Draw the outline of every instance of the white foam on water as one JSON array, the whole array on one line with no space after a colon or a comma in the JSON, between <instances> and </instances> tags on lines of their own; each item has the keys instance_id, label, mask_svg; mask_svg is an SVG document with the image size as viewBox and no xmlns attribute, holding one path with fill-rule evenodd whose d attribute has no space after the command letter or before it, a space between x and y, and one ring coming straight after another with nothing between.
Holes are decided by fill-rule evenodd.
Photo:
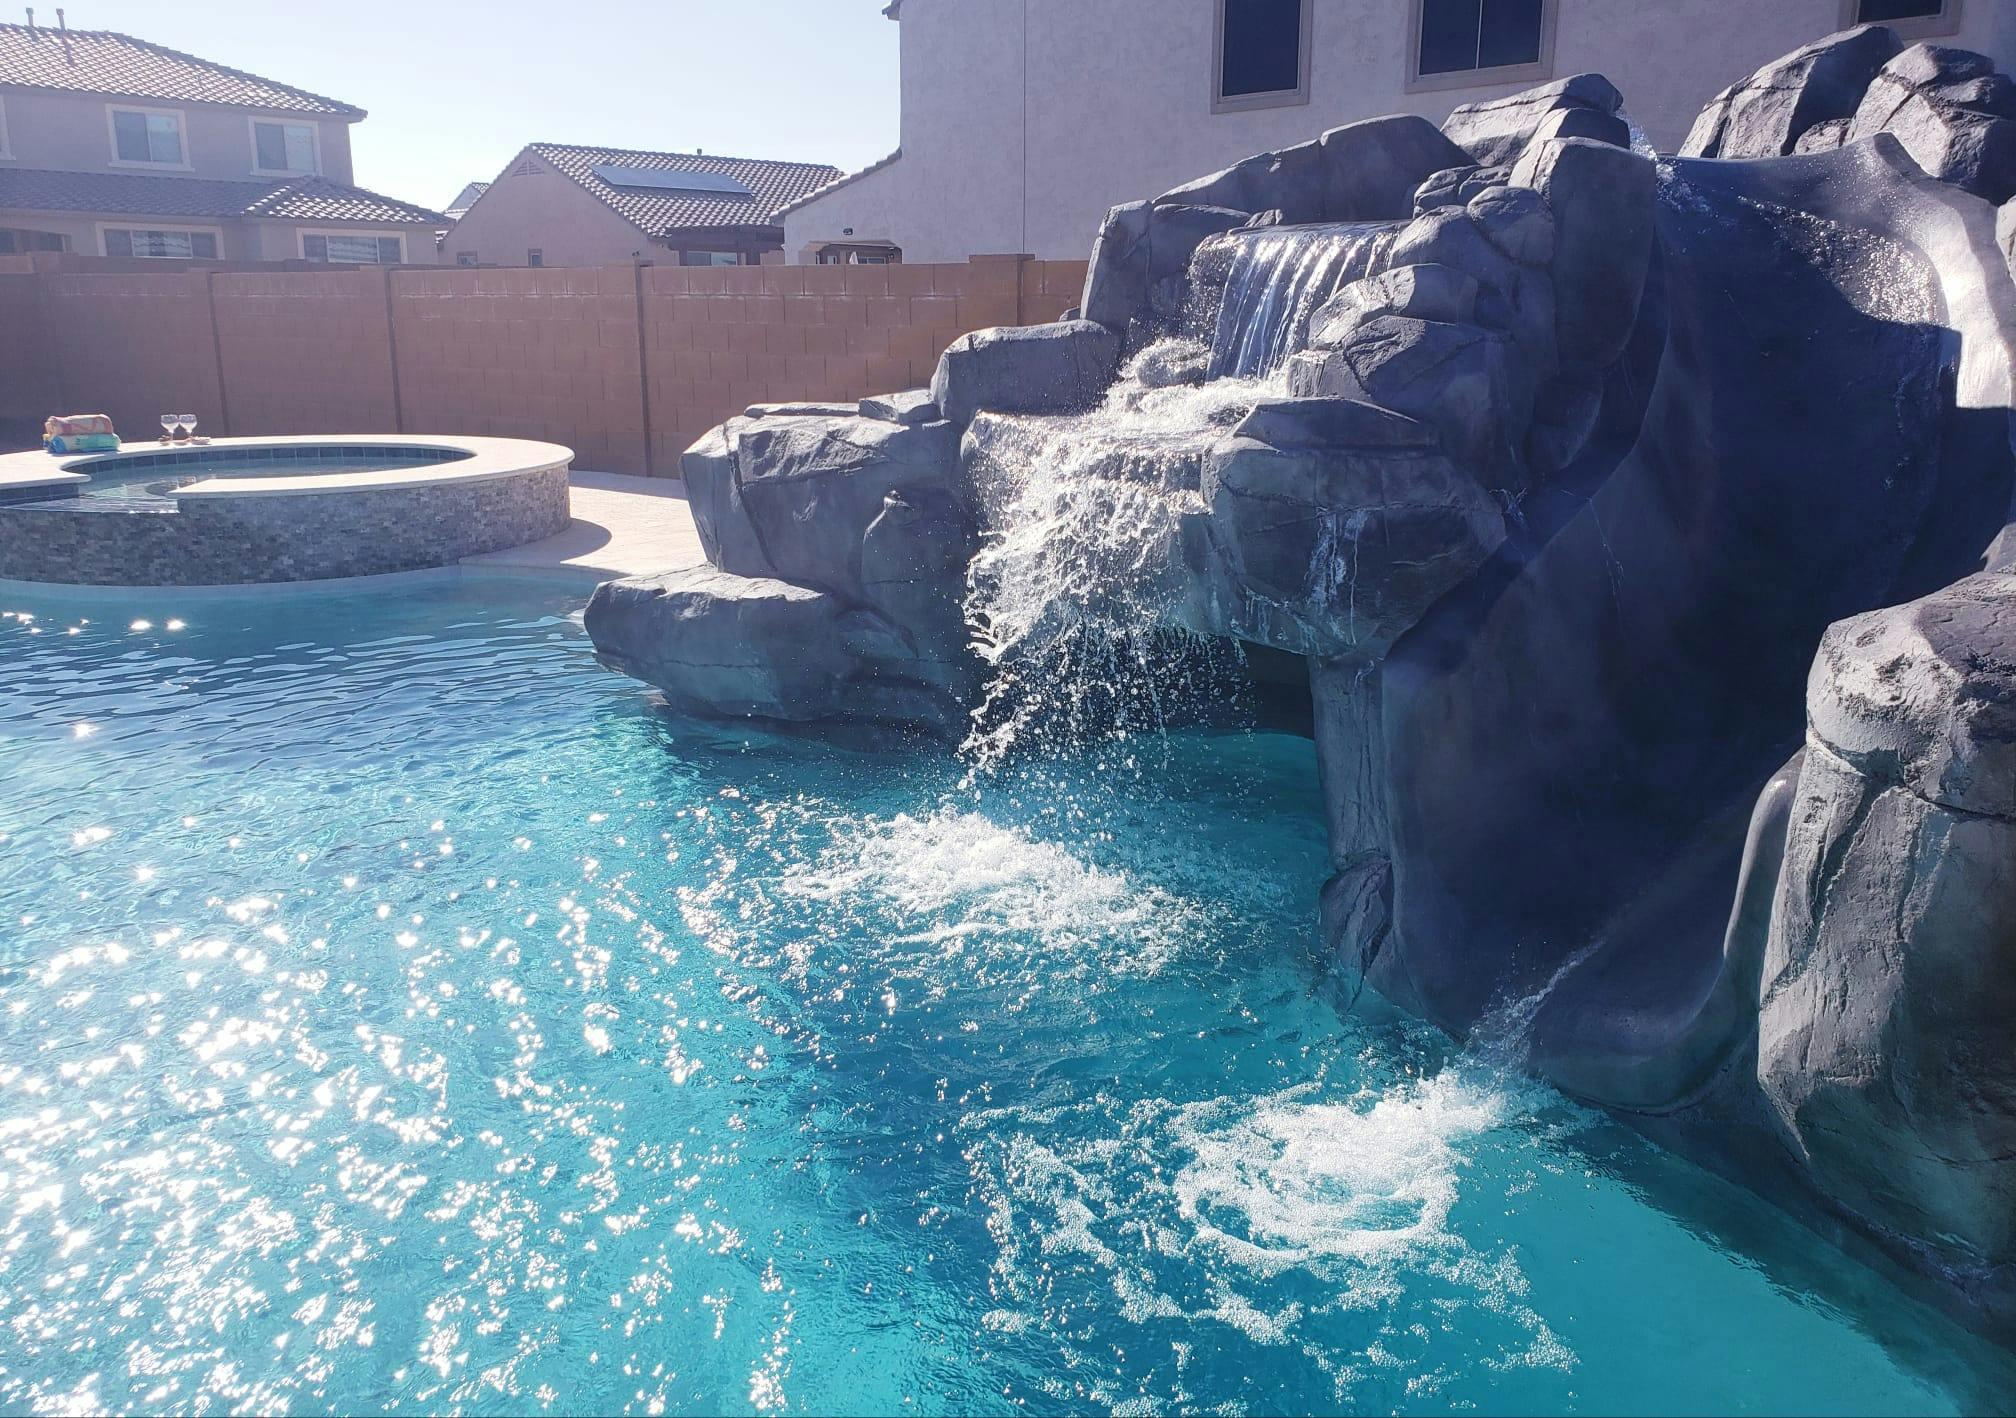
<instances>
[{"instance_id":1,"label":"white foam on water","mask_svg":"<svg viewBox=\"0 0 2016 1418\"><path fill-rule=\"evenodd\" d=\"M1465 1367L1571 1369L1577 1357L1527 1300L1528 1284L1513 1246L1478 1247L1462 1235L1453 1217L1469 1186L1482 1192L1505 1183L1496 1175L1465 1181L1484 1151L1527 1141L1506 1135L1538 1111L1558 1112L1563 1100L1542 1086L1464 1056L1428 1076L1408 1077L1342 1102L1317 1099L1313 1084L1262 1096L1227 1096L1186 1105L1142 1103L1117 1117L1093 1104L1042 1113L1004 1109L966 1119L963 1130L1006 1141L969 1150L998 1246L995 1274L1001 1328L1041 1327L1058 1306L1059 1272L1077 1266L1081 1280L1102 1282L1116 1315L1132 1324L1219 1325L1251 1344L1297 1350L1345 1396L1370 1374L1400 1375L1411 1391L1431 1392ZM1485 1324L1457 1323L1458 1311L1489 1318ZM1072 1306L1079 1314L1096 1300L1080 1296ZM1140 1264L1144 1250L1167 1265Z\"/></svg>"},{"instance_id":2,"label":"white foam on water","mask_svg":"<svg viewBox=\"0 0 2016 1418\"><path fill-rule=\"evenodd\" d=\"M1024 828L1002 826L979 812L947 808L928 815L859 819L836 826L833 845L811 862L788 869L781 884L785 893L824 902L846 902L890 912L905 928L888 939L897 944L934 946L941 956L976 948L1026 956L1033 946L1047 954L1076 952L1110 970L1135 975L1156 974L1215 909L1136 880L1124 871L1087 862L1064 846L1037 838Z\"/></svg>"},{"instance_id":3,"label":"white foam on water","mask_svg":"<svg viewBox=\"0 0 2016 1418\"><path fill-rule=\"evenodd\" d=\"M1218 1247L1243 1265L1262 1273L1329 1260L1346 1260L1381 1269L1416 1252L1461 1247L1447 1223L1458 1194L1463 1142L1507 1123L1515 1096L1454 1069L1373 1098L1369 1105L1308 1103L1292 1093L1264 1099L1249 1109L1217 1102L1185 1108L1176 1126L1178 1144L1194 1155L1173 1182L1181 1213L1204 1243Z\"/></svg>"}]
</instances>

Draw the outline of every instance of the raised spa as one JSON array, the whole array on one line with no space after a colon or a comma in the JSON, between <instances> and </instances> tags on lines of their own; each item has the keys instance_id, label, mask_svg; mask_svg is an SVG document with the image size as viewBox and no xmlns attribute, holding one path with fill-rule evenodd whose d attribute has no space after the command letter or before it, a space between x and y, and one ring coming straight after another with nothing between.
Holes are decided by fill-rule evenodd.
<instances>
[{"instance_id":1,"label":"raised spa","mask_svg":"<svg viewBox=\"0 0 2016 1418\"><path fill-rule=\"evenodd\" d=\"M315 437L229 438L198 446L134 446L115 454L54 459L39 451L0 456L0 579L90 585L221 585L342 578L450 565L468 556L522 545L560 532L569 523L568 474L573 450L545 442L491 438Z\"/></svg>"}]
</instances>

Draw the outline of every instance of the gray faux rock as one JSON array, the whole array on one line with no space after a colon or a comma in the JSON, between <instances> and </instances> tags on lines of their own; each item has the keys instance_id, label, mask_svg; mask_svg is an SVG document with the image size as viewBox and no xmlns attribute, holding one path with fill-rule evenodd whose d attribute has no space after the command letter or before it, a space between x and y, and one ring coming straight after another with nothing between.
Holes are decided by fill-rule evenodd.
<instances>
[{"instance_id":1,"label":"gray faux rock","mask_svg":"<svg viewBox=\"0 0 2016 1418\"><path fill-rule=\"evenodd\" d=\"M1523 442L1529 410L1507 337L1474 325L1382 315L1360 322L1334 351L1299 354L1290 362L1289 387L1295 396L1356 398L1413 417L1434 428L1450 455L1469 465L1476 477L1496 486L1508 478L1508 454Z\"/></svg>"},{"instance_id":2,"label":"gray faux rock","mask_svg":"<svg viewBox=\"0 0 2016 1418\"><path fill-rule=\"evenodd\" d=\"M603 660L659 688L673 708L700 718L753 721L767 726L864 724L951 737L963 723L964 705L940 683L939 666L919 658L896 629L872 611L849 607L836 596L773 579L743 577L701 565L652 577L606 582L596 588L585 613L585 624Z\"/></svg>"},{"instance_id":3,"label":"gray faux rock","mask_svg":"<svg viewBox=\"0 0 2016 1418\"><path fill-rule=\"evenodd\" d=\"M2016 1056L2008 1047L2016 1005L2016 575L1976 575L1918 602L1853 618L1829 630L1809 687L1809 743L1784 856L1766 961L1758 1043L1758 1076L1789 1142L1819 1189L1879 1233L1906 1245L1937 1235L1963 1277L2016 1254Z\"/></svg>"},{"instance_id":4,"label":"gray faux rock","mask_svg":"<svg viewBox=\"0 0 2016 1418\"><path fill-rule=\"evenodd\" d=\"M1580 74L1498 99L1462 105L1453 110L1441 131L1480 165L1514 163L1526 149L1539 128L1558 110L1581 108L1612 116L1621 113L1624 99L1615 86L1599 74Z\"/></svg>"},{"instance_id":5,"label":"gray faux rock","mask_svg":"<svg viewBox=\"0 0 2016 1418\"><path fill-rule=\"evenodd\" d=\"M1345 285L1321 307L1311 321L1309 344L1312 349L1334 348L1345 342L1360 323L1376 315L1391 314L1432 321L1470 322L1475 314L1479 283L1472 275L1443 264L1396 266Z\"/></svg>"},{"instance_id":6,"label":"gray faux rock","mask_svg":"<svg viewBox=\"0 0 2016 1418\"><path fill-rule=\"evenodd\" d=\"M1235 633L1284 650L1368 662L1375 659L1453 585L1475 570L1504 537L1503 514L1477 481L1432 447L1424 429L1373 432L1370 447L1278 448L1246 436L1226 440L1207 459L1202 493L1210 504L1209 536L1214 555L1216 598Z\"/></svg>"},{"instance_id":7,"label":"gray faux rock","mask_svg":"<svg viewBox=\"0 0 2016 1418\"><path fill-rule=\"evenodd\" d=\"M958 338L941 356L931 388L933 401L954 425L962 430L980 410L1010 413L1061 413L1085 409L1096 403L1113 377L1121 352L1121 339L1106 327L1090 319L1066 323L982 330Z\"/></svg>"},{"instance_id":8,"label":"gray faux rock","mask_svg":"<svg viewBox=\"0 0 2016 1418\"><path fill-rule=\"evenodd\" d=\"M862 598L858 557L862 535L882 510L885 494L919 488L951 488L958 478L957 435L947 422L914 426L858 417L802 417L754 421L735 430L734 447L737 496L769 575L835 593L857 604Z\"/></svg>"},{"instance_id":9,"label":"gray faux rock","mask_svg":"<svg viewBox=\"0 0 2016 1418\"><path fill-rule=\"evenodd\" d=\"M1095 239L1079 309L1084 319L1092 320L1119 334L1124 334L1130 321L1148 309L1148 257L1147 238L1151 205L1144 200L1112 207Z\"/></svg>"},{"instance_id":10,"label":"gray faux rock","mask_svg":"<svg viewBox=\"0 0 2016 1418\"><path fill-rule=\"evenodd\" d=\"M1489 243L1521 265L1544 267L1550 263L1554 251L1555 229L1554 217L1544 198L1527 186L1495 185L1482 190L1468 200L1465 209L1473 222Z\"/></svg>"},{"instance_id":11,"label":"gray faux rock","mask_svg":"<svg viewBox=\"0 0 2016 1418\"><path fill-rule=\"evenodd\" d=\"M2016 87L1981 55L1920 43L1902 51L1875 74L1849 126L1845 140L1852 142L1882 131L1894 134L1924 171L1998 205L2016 194Z\"/></svg>"},{"instance_id":12,"label":"gray faux rock","mask_svg":"<svg viewBox=\"0 0 2016 1418\"><path fill-rule=\"evenodd\" d=\"M1445 207L1460 206L1467 200L1462 190L1467 180L1480 170L1475 164L1466 163L1436 171L1419 184L1413 196L1411 214L1416 216Z\"/></svg>"},{"instance_id":13,"label":"gray faux rock","mask_svg":"<svg viewBox=\"0 0 2016 1418\"><path fill-rule=\"evenodd\" d=\"M1467 162L1467 155L1426 119L1410 115L1365 120L1329 130L1319 140L1330 177L1323 220L1401 220L1411 215L1415 191L1436 172Z\"/></svg>"},{"instance_id":14,"label":"gray faux rock","mask_svg":"<svg viewBox=\"0 0 2016 1418\"><path fill-rule=\"evenodd\" d=\"M861 417L908 425L918 425L938 421L942 416L927 388L864 398L858 403L858 412Z\"/></svg>"},{"instance_id":15,"label":"gray faux rock","mask_svg":"<svg viewBox=\"0 0 2016 1418\"><path fill-rule=\"evenodd\" d=\"M1893 31L1883 25L1867 25L1816 41L1764 66L1742 82L1723 91L1702 110L1680 151L1682 156L1754 159L1794 153L1805 135L1821 124L1830 125L1828 147L1837 147L1877 72L1900 52L1901 42ZM1820 150L1823 137L1805 151Z\"/></svg>"},{"instance_id":16,"label":"gray faux rock","mask_svg":"<svg viewBox=\"0 0 2016 1418\"><path fill-rule=\"evenodd\" d=\"M1615 361L1634 327L1645 284L1653 243L1653 209L1658 177L1652 159L1628 150L1580 139L1550 140L1531 148L1515 168L1512 184L1538 190L1552 213L1555 233L1552 266L1561 362L1600 369Z\"/></svg>"},{"instance_id":17,"label":"gray faux rock","mask_svg":"<svg viewBox=\"0 0 2016 1418\"><path fill-rule=\"evenodd\" d=\"M740 430L748 425L747 418L731 420L708 431L681 456L681 476L703 553L711 565L742 575L767 576L773 572L742 503L736 469L735 445Z\"/></svg>"}]
</instances>

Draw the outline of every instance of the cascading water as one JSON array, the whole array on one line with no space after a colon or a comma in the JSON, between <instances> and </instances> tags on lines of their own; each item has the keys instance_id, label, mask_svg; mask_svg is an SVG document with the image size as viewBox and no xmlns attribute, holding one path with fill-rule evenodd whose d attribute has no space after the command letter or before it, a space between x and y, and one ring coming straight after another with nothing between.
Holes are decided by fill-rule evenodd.
<instances>
[{"instance_id":1,"label":"cascading water","mask_svg":"<svg viewBox=\"0 0 2016 1418\"><path fill-rule=\"evenodd\" d=\"M1232 253L1212 336L1209 377L1265 378L1279 371L1290 356L1305 347L1313 315L1340 286L1374 272L1382 266L1400 223L1344 223L1270 228L1238 232L1228 238Z\"/></svg>"},{"instance_id":2,"label":"cascading water","mask_svg":"<svg viewBox=\"0 0 2016 1418\"><path fill-rule=\"evenodd\" d=\"M1231 379L1151 389L1134 377L1139 359L1098 410L1070 418L1006 420L990 428L975 467L988 537L969 570L967 618L994 673L965 751L982 768L996 764L1037 722L1068 742L1162 726L1178 701L1191 710L1219 694L1234 651L1208 643L1189 629L1182 550L1185 526L1206 514L1199 486L1204 452L1256 403L1280 391L1267 380Z\"/></svg>"},{"instance_id":3,"label":"cascading water","mask_svg":"<svg viewBox=\"0 0 2016 1418\"><path fill-rule=\"evenodd\" d=\"M1205 455L1256 403L1286 395L1282 367L1306 342L1312 317L1339 286L1380 268L1398 226L1393 222L1271 228L1230 234L1199 249L1191 270L1191 329L1212 331L1208 351L1186 340L1165 341L1138 354L1098 409L1074 417L1007 420L990 425L974 465L989 536L970 569L966 617L995 673L966 747L969 760L985 767L997 761L1038 721L1067 740L1154 728L1222 700L1241 652L1197 633L1184 561L1186 528L1194 532L1208 512L1199 489ZM1187 363L1202 369L1203 382L1152 388L1155 370Z\"/></svg>"}]
</instances>

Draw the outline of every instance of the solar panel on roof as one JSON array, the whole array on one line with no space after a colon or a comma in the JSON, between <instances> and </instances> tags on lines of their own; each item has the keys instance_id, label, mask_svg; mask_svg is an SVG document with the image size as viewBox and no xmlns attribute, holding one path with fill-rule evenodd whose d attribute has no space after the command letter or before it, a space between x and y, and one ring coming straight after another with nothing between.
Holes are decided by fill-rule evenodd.
<instances>
[{"instance_id":1,"label":"solar panel on roof","mask_svg":"<svg viewBox=\"0 0 2016 1418\"><path fill-rule=\"evenodd\" d=\"M655 169L613 164L598 164L593 169L594 174L603 181L619 187L699 192L752 198L753 191L742 182L719 173L684 170Z\"/></svg>"}]
</instances>

